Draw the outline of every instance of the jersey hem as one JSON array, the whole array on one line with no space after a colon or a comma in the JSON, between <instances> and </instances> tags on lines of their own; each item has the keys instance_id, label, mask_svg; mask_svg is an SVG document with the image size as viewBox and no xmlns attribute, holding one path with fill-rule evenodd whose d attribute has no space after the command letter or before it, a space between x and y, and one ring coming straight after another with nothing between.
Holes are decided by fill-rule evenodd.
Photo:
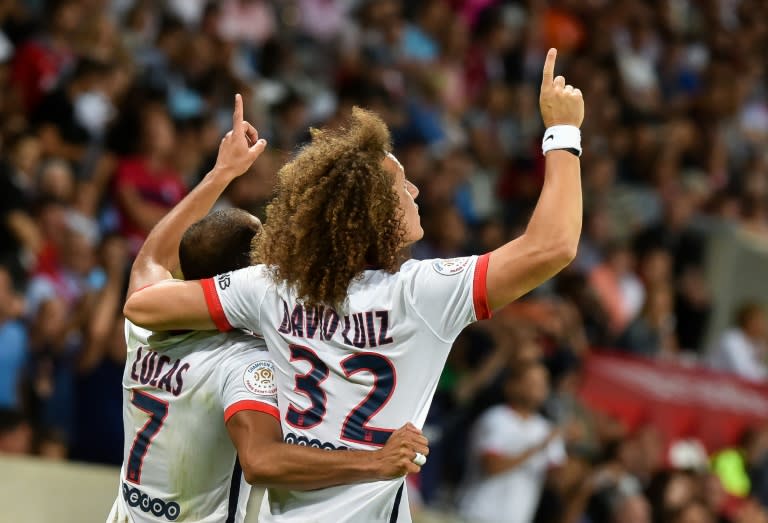
<instances>
[{"instance_id":1,"label":"jersey hem","mask_svg":"<svg viewBox=\"0 0 768 523\"><path fill-rule=\"evenodd\" d=\"M204 295L207 307L212 320L219 331L224 332L232 330L233 328L226 317L222 305L215 287L215 283L212 277L207 279L200 280L200 284L203 290Z\"/></svg>"},{"instance_id":2,"label":"jersey hem","mask_svg":"<svg viewBox=\"0 0 768 523\"><path fill-rule=\"evenodd\" d=\"M237 413L245 410L252 411L256 411L268 414L274 417L279 423L280 419L278 408L270 404L255 400L242 400L237 402L236 402L225 409L224 418L225 424L233 416Z\"/></svg>"}]
</instances>

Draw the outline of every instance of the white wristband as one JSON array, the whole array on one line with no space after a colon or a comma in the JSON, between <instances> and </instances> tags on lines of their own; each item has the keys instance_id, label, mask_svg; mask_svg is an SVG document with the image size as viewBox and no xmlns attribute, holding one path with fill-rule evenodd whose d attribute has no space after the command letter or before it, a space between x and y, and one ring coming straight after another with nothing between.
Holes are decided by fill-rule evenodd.
<instances>
[{"instance_id":1,"label":"white wristband","mask_svg":"<svg viewBox=\"0 0 768 523\"><path fill-rule=\"evenodd\" d=\"M577 156L581 156L582 151L580 130L578 127L570 125L555 125L546 129L542 143L542 150L543 154L556 149L563 149L568 150Z\"/></svg>"}]
</instances>

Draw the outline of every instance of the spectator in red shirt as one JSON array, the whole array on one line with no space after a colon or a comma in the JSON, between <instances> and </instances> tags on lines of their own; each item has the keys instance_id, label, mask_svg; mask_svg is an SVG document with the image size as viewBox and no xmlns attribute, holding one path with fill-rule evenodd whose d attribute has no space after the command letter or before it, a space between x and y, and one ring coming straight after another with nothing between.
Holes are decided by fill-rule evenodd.
<instances>
[{"instance_id":1,"label":"spectator in red shirt","mask_svg":"<svg viewBox=\"0 0 768 523\"><path fill-rule=\"evenodd\" d=\"M171 158L176 142L174 127L166 108L157 104L145 108L142 115L140 154L121 159L118 164L114 181L114 189L119 211L120 233L128 239L131 253L135 255L152 227L173 207L185 196L187 190L181 176L171 164Z\"/></svg>"},{"instance_id":2,"label":"spectator in red shirt","mask_svg":"<svg viewBox=\"0 0 768 523\"><path fill-rule=\"evenodd\" d=\"M22 45L16 54L12 66L11 81L20 92L26 110L30 111L36 108L44 95L55 87L62 74L74 61L73 40L84 15L81 3L73 0L61 0L56 2L52 2L53 6L49 17L50 24L46 32Z\"/></svg>"}]
</instances>

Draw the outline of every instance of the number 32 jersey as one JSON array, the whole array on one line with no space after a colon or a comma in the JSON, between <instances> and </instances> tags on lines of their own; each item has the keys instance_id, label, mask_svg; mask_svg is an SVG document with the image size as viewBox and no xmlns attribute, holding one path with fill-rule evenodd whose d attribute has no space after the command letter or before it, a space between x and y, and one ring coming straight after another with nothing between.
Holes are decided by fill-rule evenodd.
<instances>
[{"instance_id":1,"label":"number 32 jersey","mask_svg":"<svg viewBox=\"0 0 768 523\"><path fill-rule=\"evenodd\" d=\"M240 331L226 333L192 332L177 335L153 334L126 321L127 358L123 378L124 457L118 495L106 522L133 523L179 521L236 523L243 520L251 487L243 479L234 447L225 425L225 421L241 410L256 410L278 417L273 367L263 339Z\"/></svg>"},{"instance_id":2,"label":"number 32 jersey","mask_svg":"<svg viewBox=\"0 0 768 523\"><path fill-rule=\"evenodd\" d=\"M422 428L450 347L463 328L473 321L490 317L485 282L489 255L444 260L408 261L395 273L371 269L351 284L344 311L302 305L288 286L274 283L266 267L254 266L201 281L211 316L220 330L240 328L264 334L276 369L280 415L285 441L329 449L347 448L372 451L384 445L392 431L409 421ZM411 521L402 477L394 480L349 485L304 492L270 488L261 508L260 522L370 522Z\"/></svg>"}]
</instances>

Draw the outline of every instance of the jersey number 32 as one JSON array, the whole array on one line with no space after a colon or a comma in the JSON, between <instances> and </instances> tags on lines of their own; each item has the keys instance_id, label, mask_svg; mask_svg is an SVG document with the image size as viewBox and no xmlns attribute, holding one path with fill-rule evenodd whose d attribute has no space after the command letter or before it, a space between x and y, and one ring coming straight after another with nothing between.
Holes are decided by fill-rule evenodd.
<instances>
[{"instance_id":1,"label":"jersey number 32","mask_svg":"<svg viewBox=\"0 0 768 523\"><path fill-rule=\"evenodd\" d=\"M341 367L347 377L360 372L370 372L374 378L373 387L368 394L355 408L350 411L343 423L340 436L342 440L380 446L385 444L393 430L370 426L368 422L389 400L396 384L396 374L394 366L387 358L377 353L361 352L352 355L341 361ZM321 423L326 414L327 397L321 385L328 377L330 373L328 366L308 347L293 344L289 345L291 361L305 360L312 366L306 374L298 374L295 379L295 389L309 398L311 405L302 411L290 405L286 415L287 424L303 429L311 428Z\"/></svg>"}]
</instances>

